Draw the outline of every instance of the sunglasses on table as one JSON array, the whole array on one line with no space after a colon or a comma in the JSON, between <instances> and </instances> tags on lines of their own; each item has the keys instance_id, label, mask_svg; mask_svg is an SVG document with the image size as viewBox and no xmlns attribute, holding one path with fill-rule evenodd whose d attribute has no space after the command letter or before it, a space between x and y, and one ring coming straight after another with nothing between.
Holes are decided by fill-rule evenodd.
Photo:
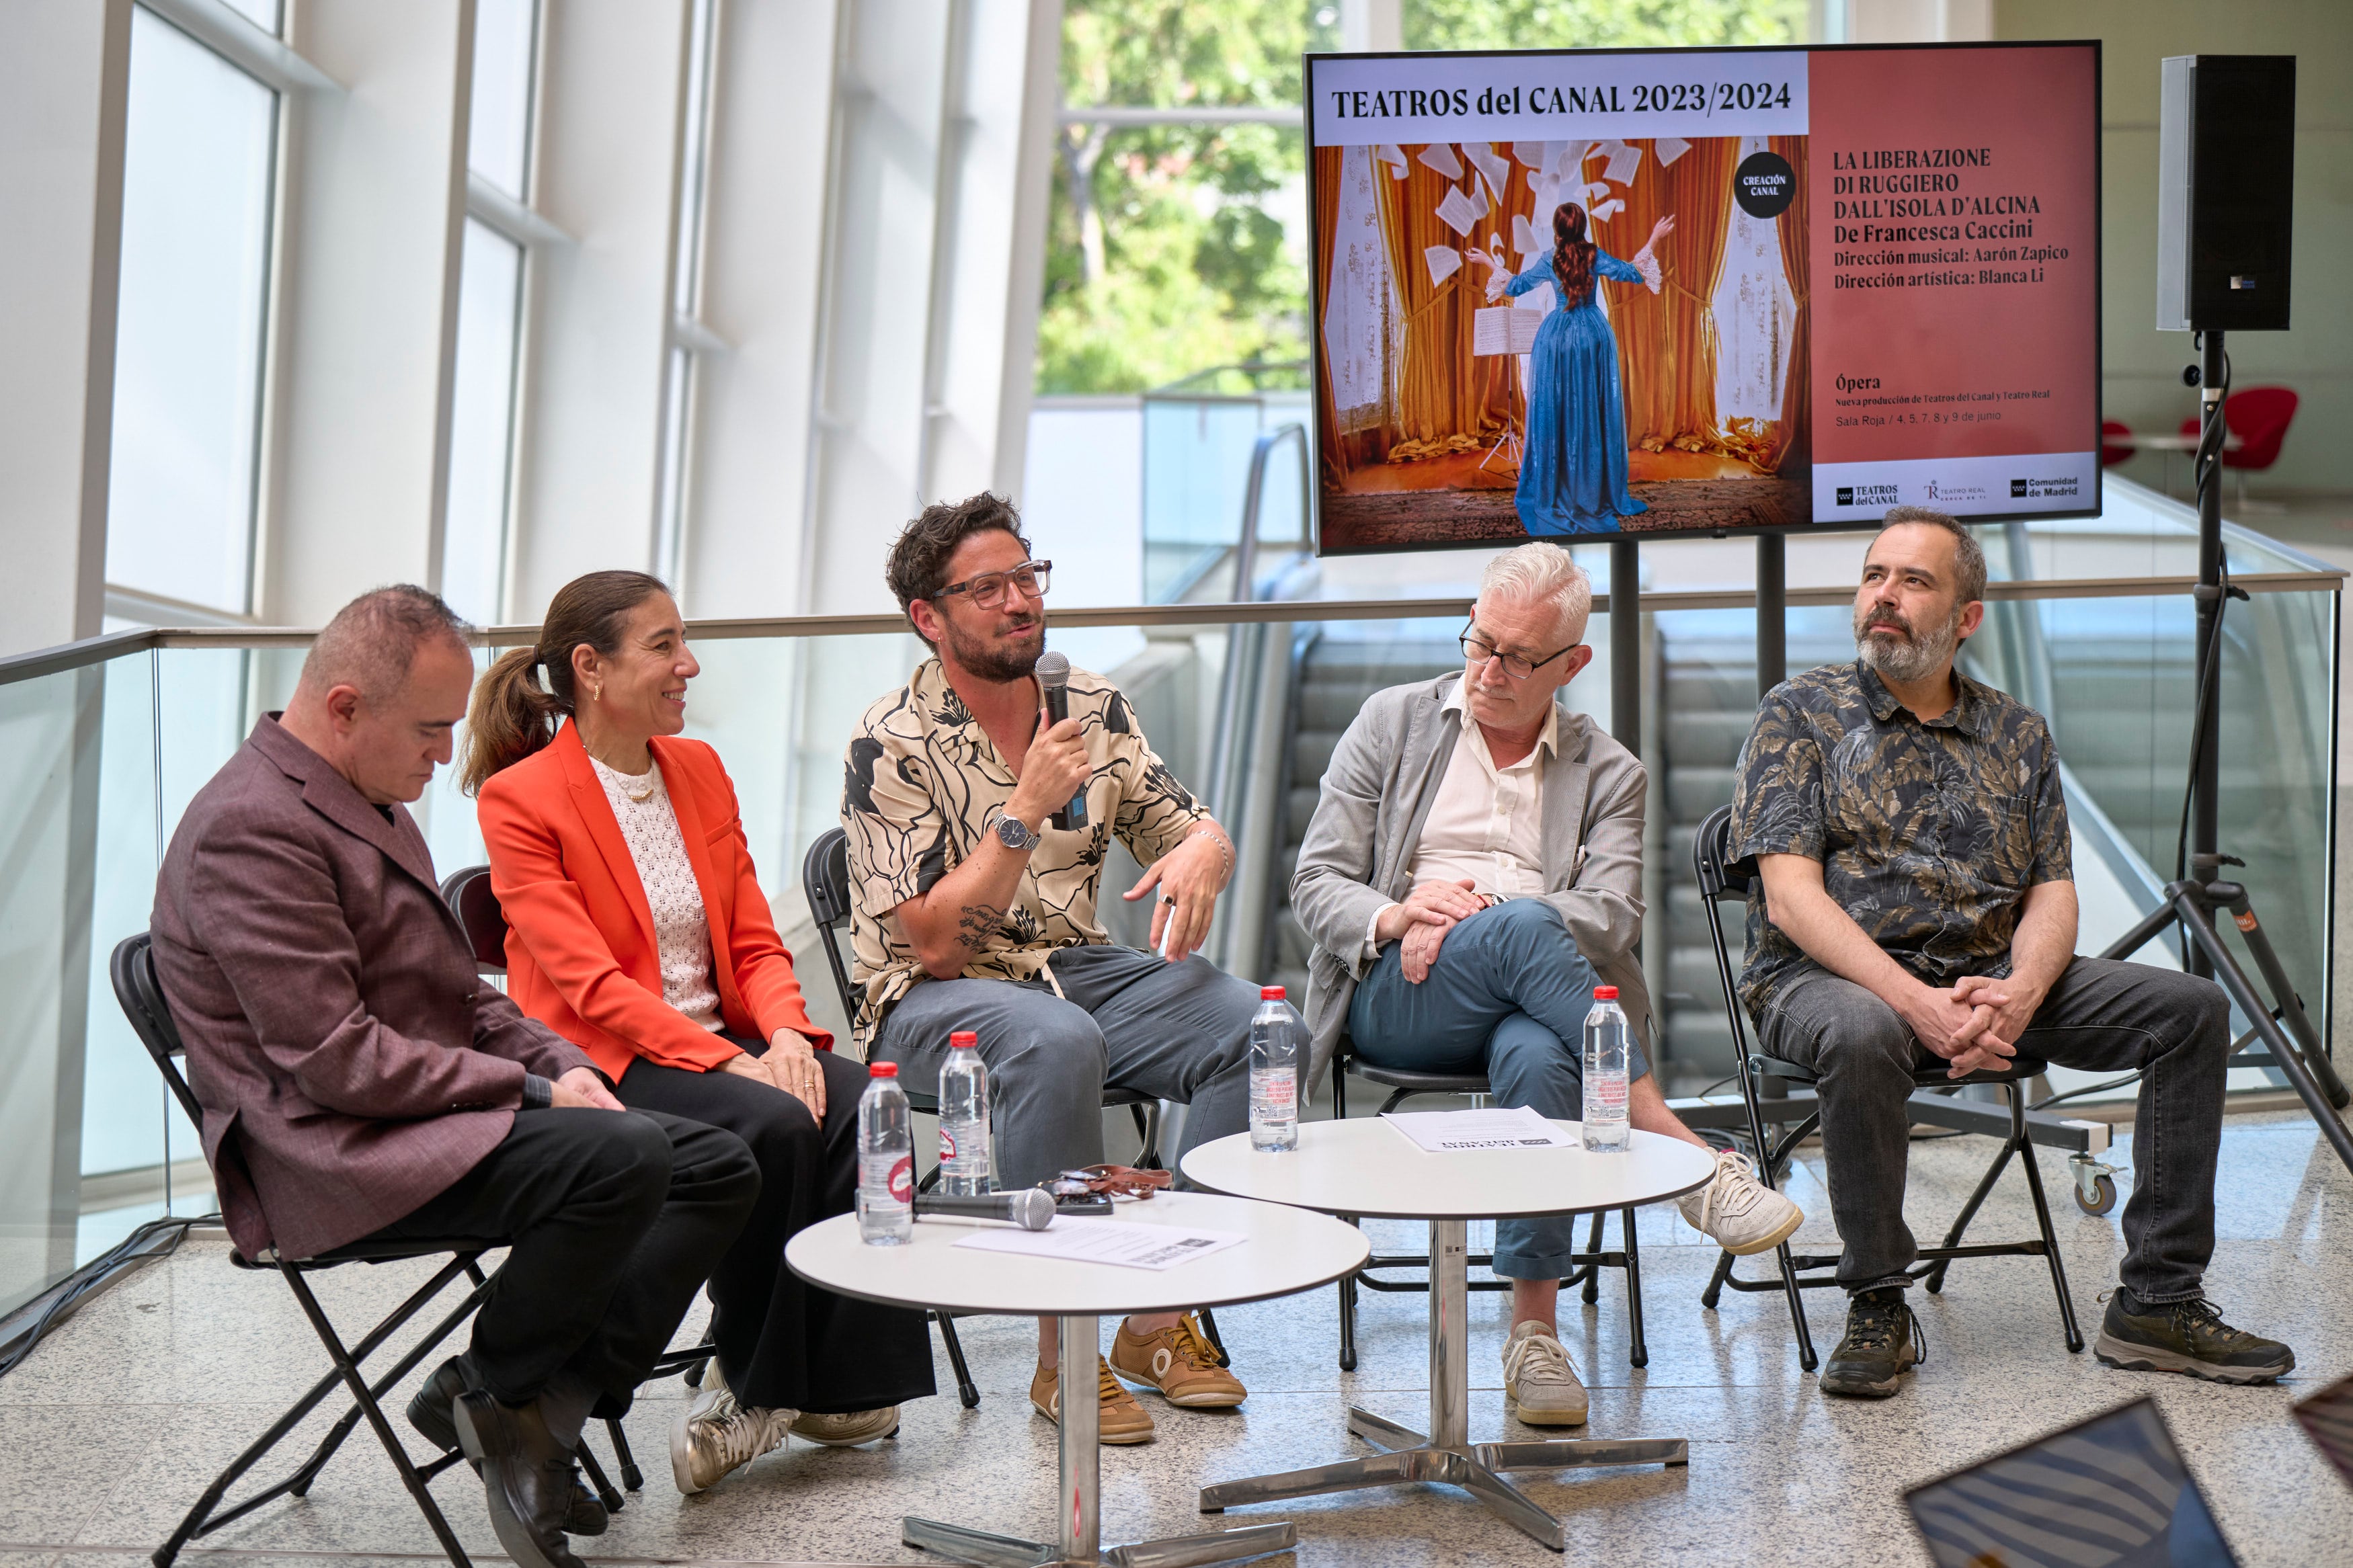
<instances>
[{"instance_id":1,"label":"sunglasses on table","mask_svg":"<svg viewBox=\"0 0 2353 1568\"><path fill-rule=\"evenodd\" d=\"M935 602L960 595L968 595L975 605L984 609L1001 608L1008 601L1011 590L1017 589L1027 598L1042 598L1049 590L1052 562L1047 560L1030 562L1010 571L985 574L942 588L930 596Z\"/></svg>"},{"instance_id":2,"label":"sunglasses on table","mask_svg":"<svg viewBox=\"0 0 2353 1568\"><path fill-rule=\"evenodd\" d=\"M1173 1173L1165 1170L1147 1170L1113 1164L1100 1164L1061 1172L1056 1177L1040 1184L1050 1194L1058 1197L1094 1194L1114 1197L1149 1198L1155 1191L1169 1188L1173 1184Z\"/></svg>"}]
</instances>

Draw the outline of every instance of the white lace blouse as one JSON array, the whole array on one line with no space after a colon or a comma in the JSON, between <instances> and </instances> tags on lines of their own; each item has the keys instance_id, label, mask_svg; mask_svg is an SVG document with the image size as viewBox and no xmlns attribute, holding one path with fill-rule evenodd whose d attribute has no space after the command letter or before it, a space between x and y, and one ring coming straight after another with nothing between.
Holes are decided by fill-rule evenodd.
<instances>
[{"instance_id":1,"label":"white lace blouse","mask_svg":"<svg viewBox=\"0 0 2353 1568\"><path fill-rule=\"evenodd\" d=\"M591 756L590 761L617 819L645 892L655 924L665 1001L699 1026L716 1032L723 1026L713 973L713 958L707 913L659 763L643 775L624 774Z\"/></svg>"}]
</instances>

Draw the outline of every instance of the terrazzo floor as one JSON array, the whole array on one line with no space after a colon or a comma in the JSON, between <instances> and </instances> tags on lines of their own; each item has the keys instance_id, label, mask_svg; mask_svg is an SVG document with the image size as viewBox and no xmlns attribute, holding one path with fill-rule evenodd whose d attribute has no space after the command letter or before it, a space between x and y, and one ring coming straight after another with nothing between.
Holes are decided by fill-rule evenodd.
<instances>
[{"instance_id":1,"label":"terrazzo floor","mask_svg":"<svg viewBox=\"0 0 2353 1568\"><path fill-rule=\"evenodd\" d=\"M1596 1308L1565 1301L1563 1335L1592 1390L1591 1436L1686 1436L1689 1467L1525 1476L1529 1494L1567 1520L1570 1560L1729 1564L1926 1563L1901 1500L1905 1488L2147 1392L2155 1394L2242 1563L2353 1563L2353 1496L2288 1415L2293 1400L2353 1371L2353 1331L2340 1305L2353 1295L2353 1183L2301 1115L2233 1119L2224 1139L2211 1292L2235 1321L2292 1342L2301 1368L2282 1386L2244 1390L2111 1371L2063 1348L2044 1266L2031 1258L1959 1263L1940 1298L1915 1291L1930 1357L1901 1396L1883 1405L1828 1400L1799 1369L1778 1294L1731 1295L1710 1315L1696 1301L1715 1254L1666 1207L1642 1211L1650 1365L1629 1367L1622 1281L1609 1277ZM195 1241L90 1304L0 1384L0 1568L129 1568L161 1541L216 1469L326 1365L290 1295L269 1279L230 1269L220 1241ZM898 1542L898 1518L908 1511L1014 1533L1047 1534L1056 1464L1053 1430L1025 1401L1034 1340L1027 1321L964 1321L982 1407L961 1410L942 1355L942 1396L909 1407L898 1438L856 1451L793 1445L694 1499L677 1496L667 1479L666 1427L684 1388L674 1380L649 1388L627 1425L649 1479L602 1538L578 1542L591 1562L901 1563L926 1561ZM1333 1289L1222 1311L1219 1322L1252 1396L1233 1414L1155 1410L1158 1441L1102 1455L1106 1542L1216 1528L1194 1508L1199 1485L1367 1453L1343 1426L1350 1401L1419 1426L1426 1408L1424 1297L1366 1295L1356 1372L1336 1369ZM441 1560L425 1526L364 1429L332 1462L309 1498L275 1502L187 1552L184 1563L350 1565ZM1538 1564L1552 1556L1446 1488L1401 1488L1233 1510L1223 1521L1294 1520L1303 1565ZM1915 1143L1908 1204L1916 1230L1940 1232L1993 1147L1973 1138ZM2116 1218L2082 1215L2052 1182L2077 1311L2092 1332L2122 1246ZM1472 1437L1537 1435L1504 1418L1498 1358L1505 1297L1473 1295ZM318 1280L328 1310L347 1325L373 1318L420 1271L409 1266L338 1269ZM497 1558L479 1494L461 1470L436 1486L470 1551ZM1971 1239L2025 1235L2032 1225L2022 1181L2009 1175ZM1818 1251L1833 1244L1818 1157L1808 1157L1791 1190L1810 1214L1800 1244ZM1810 1292L1814 1334L1825 1351L1840 1332L1840 1302ZM1406 1251L1420 1240L1416 1226L1376 1225L1376 1247Z\"/></svg>"}]
</instances>

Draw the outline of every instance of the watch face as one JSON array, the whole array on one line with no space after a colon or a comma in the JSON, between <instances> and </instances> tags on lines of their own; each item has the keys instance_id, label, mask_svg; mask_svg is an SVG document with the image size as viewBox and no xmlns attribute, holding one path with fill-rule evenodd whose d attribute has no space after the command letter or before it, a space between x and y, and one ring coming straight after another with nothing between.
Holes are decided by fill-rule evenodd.
<instances>
[{"instance_id":1,"label":"watch face","mask_svg":"<svg viewBox=\"0 0 2353 1568\"><path fill-rule=\"evenodd\" d=\"M1008 847L1018 849L1026 847L1033 841L1033 836L1024 824L1009 816L1000 816L997 824L997 835Z\"/></svg>"}]
</instances>

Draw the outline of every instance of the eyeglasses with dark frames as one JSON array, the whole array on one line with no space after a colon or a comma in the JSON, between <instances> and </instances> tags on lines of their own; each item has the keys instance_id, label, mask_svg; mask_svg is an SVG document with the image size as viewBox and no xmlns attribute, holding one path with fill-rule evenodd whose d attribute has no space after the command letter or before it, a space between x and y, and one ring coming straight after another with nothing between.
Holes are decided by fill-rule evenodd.
<instances>
[{"instance_id":1,"label":"eyeglasses with dark frames","mask_svg":"<svg viewBox=\"0 0 2353 1568\"><path fill-rule=\"evenodd\" d=\"M1495 647L1474 634L1475 618L1465 626L1458 640L1466 659L1480 664L1500 658L1504 674L1514 681L1524 681L1531 678L1535 671L1557 660L1579 645L1572 644L1541 659L1531 659L1522 655L1499 652Z\"/></svg>"},{"instance_id":2,"label":"eyeglasses with dark frames","mask_svg":"<svg viewBox=\"0 0 2353 1568\"><path fill-rule=\"evenodd\" d=\"M974 605L985 609L1001 608L1008 601L1009 588L1018 588L1026 598L1042 598L1049 592L1051 560L1031 561L1011 571L985 574L942 588L929 596L935 602L958 595L968 595Z\"/></svg>"}]
</instances>

